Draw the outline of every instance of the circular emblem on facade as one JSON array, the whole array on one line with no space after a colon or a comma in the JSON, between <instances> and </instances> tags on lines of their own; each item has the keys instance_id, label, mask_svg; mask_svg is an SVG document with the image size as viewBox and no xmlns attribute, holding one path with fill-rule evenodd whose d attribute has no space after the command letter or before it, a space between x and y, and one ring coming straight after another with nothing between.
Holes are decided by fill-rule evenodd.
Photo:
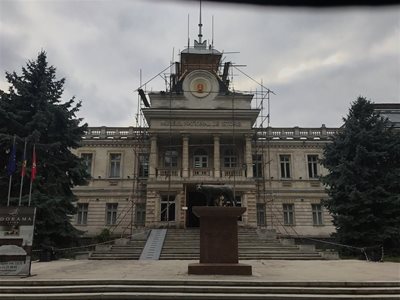
<instances>
[{"instance_id":1,"label":"circular emblem on facade","mask_svg":"<svg viewBox=\"0 0 400 300\"><path fill-rule=\"evenodd\" d=\"M183 87L184 95L189 99L194 97L200 99L205 99L210 100L214 99L217 95L219 91L219 86L218 81L213 74L207 71L203 70L197 70L193 71L187 75L183 82Z\"/></svg>"}]
</instances>

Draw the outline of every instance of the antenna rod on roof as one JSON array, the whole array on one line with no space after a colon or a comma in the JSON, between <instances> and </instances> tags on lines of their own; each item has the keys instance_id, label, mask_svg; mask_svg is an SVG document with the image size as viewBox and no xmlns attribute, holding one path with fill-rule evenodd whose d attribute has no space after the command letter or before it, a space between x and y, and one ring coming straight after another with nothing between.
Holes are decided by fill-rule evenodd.
<instances>
[{"instance_id":1,"label":"antenna rod on roof","mask_svg":"<svg viewBox=\"0 0 400 300\"><path fill-rule=\"evenodd\" d=\"M199 29L199 35L198 33L199 40L199 44L203 43L202 42L202 25L201 14L201 10L202 6L201 5L202 1L201 0L199 1L200 3L200 9L199 24L198 23Z\"/></svg>"},{"instance_id":2,"label":"antenna rod on roof","mask_svg":"<svg viewBox=\"0 0 400 300\"><path fill-rule=\"evenodd\" d=\"M188 43L187 48L191 47L190 46L190 42L189 31L189 20L190 16L188 13L188 18L187 23L188 21L187 27L187 31Z\"/></svg>"},{"instance_id":3,"label":"antenna rod on roof","mask_svg":"<svg viewBox=\"0 0 400 300\"><path fill-rule=\"evenodd\" d=\"M212 15L212 40L211 44L213 50L214 48L214 15Z\"/></svg>"}]
</instances>

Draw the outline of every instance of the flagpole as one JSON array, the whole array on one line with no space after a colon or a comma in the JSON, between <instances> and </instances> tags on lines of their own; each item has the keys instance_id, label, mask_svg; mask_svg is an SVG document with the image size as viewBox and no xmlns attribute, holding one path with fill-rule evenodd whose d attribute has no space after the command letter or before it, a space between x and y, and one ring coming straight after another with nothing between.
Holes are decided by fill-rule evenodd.
<instances>
[{"instance_id":1,"label":"flagpole","mask_svg":"<svg viewBox=\"0 0 400 300\"><path fill-rule=\"evenodd\" d=\"M23 183L25 174L26 162L26 151L27 141L25 137L24 149L23 160L22 164L21 177L20 191L19 198L19 202L18 206L21 206L22 196Z\"/></svg>"},{"instance_id":2,"label":"flagpole","mask_svg":"<svg viewBox=\"0 0 400 300\"><path fill-rule=\"evenodd\" d=\"M12 149L10 153L10 161L12 158L12 163L9 162L8 168L9 176L9 181L8 194L7 207L9 206L10 202L11 191L12 181L12 175L15 171L15 147L16 135L14 135L13 140L13 144ZM10 170L10 166L12 170Z\"/></svg>"},{"instance_id":3,"label":"flagpole","mask_svg":"<svg viewBox=\"0 0 400 300\"><path fill-rule=\"evenodd\" d=\"M9 182L8 195L7 206L9 206L10 202L11 189L12 179L12 175L10 175L9 178Z\"/></svg>"},{"instance_id":4,"label":"flagpole","mask_svg":"<svg viewBox=\"0 0 400 300\"><path fill-rule=\"evenodd\" d=\"M29 197L28 205L29 207L31 202L31 198L32 186L33 180L30 181Z\"/></svg>"},{"instance_id":5,"label":"flagpole","mask_svg":"<svg viewBox=\"0 0 400 300\"><path fill-rule=\"evenodd\" d=\"M35 145L34 143L33 149L32 160L31 177L30 183L29 196L28 206L30 206L31 202L31 197L33 181L36 175L36 156L35 149Z\"/></svg>"}]
</instances>

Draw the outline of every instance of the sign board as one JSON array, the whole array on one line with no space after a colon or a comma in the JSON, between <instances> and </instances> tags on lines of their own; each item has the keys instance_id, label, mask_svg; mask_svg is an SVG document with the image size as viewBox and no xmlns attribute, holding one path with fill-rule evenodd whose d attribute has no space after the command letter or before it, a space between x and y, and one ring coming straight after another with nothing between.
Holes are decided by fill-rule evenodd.
<instances>
[{"instance_id":1,"label":"sign board","mask_svg":"<svg viewBox=\"0 0 400 300\"><path fill-rule=\"evenodd\" d=\"M13 207L0 207L0 276L11 276L30 275L31 256L33 240L34 229L36 208L32 207Z\"/></svg>"}]
</instances>

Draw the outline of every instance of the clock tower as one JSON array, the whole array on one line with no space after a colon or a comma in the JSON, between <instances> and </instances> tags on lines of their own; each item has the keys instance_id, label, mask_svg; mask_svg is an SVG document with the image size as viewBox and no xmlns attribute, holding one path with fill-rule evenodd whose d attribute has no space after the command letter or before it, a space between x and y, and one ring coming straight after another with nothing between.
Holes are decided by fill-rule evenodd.
<instances>
[{"instance_id":1,"label":"clock tower","mask_svg":"<svg viewBox=\"0 0 400 300\"><path fill-rule=\"evenodd\" d=\"M241 221L244 226L256 226L256 183L253 177L252 154L252 128L259 113L258 109L251 109L253 94L236 92L230 89L228 76L231 65L228 61L222 65L222 53L202 39L202 25L200 20L198 38L192 47L188 47L180 53L180 61L174 63L174 71L170 76L169 90L148 93L150 103L142 111L149 126L148 131L151 137L149 161L149 179L147 185L146 226L196 227L199 222L192 212L192 207L206 205L204 195L198 193L195 188L196 184L227 184L233 186L235 197L247 210Z\"/></svg>"}]
</instances>

